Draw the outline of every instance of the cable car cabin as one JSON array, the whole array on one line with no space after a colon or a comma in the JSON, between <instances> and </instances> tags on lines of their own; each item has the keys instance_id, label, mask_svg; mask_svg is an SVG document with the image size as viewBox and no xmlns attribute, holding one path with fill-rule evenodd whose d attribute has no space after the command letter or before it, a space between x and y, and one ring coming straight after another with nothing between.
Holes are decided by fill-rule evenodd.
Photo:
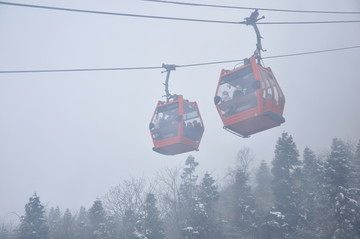
<instances>
[{"instance_id":1,"label":"cable car cabin","mask_svg":"<svg viewBox=\"0 0 360 239\"><path fill-rule=\"evenodd\" d=\"M197 104L196 102L189 102L188 100L184 100L182 95L177 95L173 101L167 102L159 101L149 127L154 145L153 150L164 155L174 155L196 150L197 151L204 131L204 127Z\"/></svg>"},{"instance_id":2,"label":"cable car cabin","mask_svg":"<svg viewBox=\"0 0 360 239\"><path fill-rule=\"evenodd\" d=\"M243 137L247 137L254 134L280 125L286 121L282 115L284 110L285 98L270 68L266 68L256 63L255 58L251 57L244 66L231 70L222 70L220 76L214 100L219 114L224 124L224 129Z\"/></svg>"}]
</instances>

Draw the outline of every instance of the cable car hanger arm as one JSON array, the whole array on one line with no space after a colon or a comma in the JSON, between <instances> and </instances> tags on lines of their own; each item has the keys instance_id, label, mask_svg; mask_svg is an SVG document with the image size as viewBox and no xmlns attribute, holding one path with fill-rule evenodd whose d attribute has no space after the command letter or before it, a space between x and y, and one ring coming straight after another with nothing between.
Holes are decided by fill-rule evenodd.
<instances>
[{"instance_id":1,"label":"cable car hanger arm","mask_svg":"<svg viewBox=\"0 0 360 239\"><path fill-rule=\"evenodd\" d=\"M265 18L265 16L258 18L259 14L258 9L255 10L255 11L251 13L250 17L245 18L246 25L252 25L255 31L257 39L256 49L254 53L254 57L258 60L257 61L259 65L262 58L261 59L261 54L262 50L263 52L266 50L263 50L261 42L262 36L261 38L260 32L256 24L258 21Z\"/></svg>"},{"instance_id":2,"label":"cable car hanger arm","mask_svg":"<svg viewBox=\"0 0 360 239\"><path fill-rule=\"evenodd\" d=\"M165 86L165 93L167 93L163 96L166 97L166 102L167 102L171 101L169 100L175 97L175 95L170 94L168 84L169 86L169 82L170 74L172 70L176 70L176 65L170 64L162 64L162 67L165 68L165 71L160 72L163 73L167 72L165 83L163 83Z\"/></svg>"}]
</instances>

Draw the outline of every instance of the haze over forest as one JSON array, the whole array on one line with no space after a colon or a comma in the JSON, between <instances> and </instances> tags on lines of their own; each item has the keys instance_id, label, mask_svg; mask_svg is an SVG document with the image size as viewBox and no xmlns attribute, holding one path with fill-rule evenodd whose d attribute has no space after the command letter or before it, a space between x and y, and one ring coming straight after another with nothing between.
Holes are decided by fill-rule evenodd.
<instances>
[{"instance_id":1,"label":"haze over forest","mask_svg":"<svg viewBox=\"0 0 360 239\"><path fill-rule=\"evenodd\" d=\"M57 228L65 226L60 222L68 220L69 232L78 235L83 228L85 233L112 236L124 235L124 230L143 238L146 225L144 203L148 197L161 225L156 229L164 232L165 238L190 237L190 233L205 233L203 222L226 238L233 236L256 237L271 230L265 225L280 226L285 230L274 231L282 236L311 234L315 238L355 236L358 220L357 170L360 133L359 55L360 45L359 17L360 5L359 0L333 1L317 0L290 1L284 0L273 1L257 0L232 1L207 0L206 4L259 8L260 20L258 26L262 37L263 65L271 68L285 96L284 123L280 126L253 135L245 140L226 131L213 102L221 70L239 67L244 59L253 55L256 47L256 36L252 27L241 24L187 21L58 10L0 3L0 147L0 186L2 198L0 206L1 236L20 236L29 231L25 224L30 221L24 206L43 205L43 211L37 211L45 234L56 239ZM154 152L149 127L157 102L164 99L165 74L161 64L183 65L172 72L169 82L170 91L198 104L205 130L197 152L167 156ZM48 2L19 0L18 3L114 13L234 22L244 21L255 9L237 9L218 7L192 6L139 0L103 1L87 0ZM142 187L132 216L124 217L124 205L112 209L108 196L118 189L135 190L134 185ZM200 220L199 208L207 203L199 201L204 178L208 178L217 193L207 210L208 219ZM279 139L291 137L296 145L296 150L286 150L291 156L283 158L276 154ZM259 196L257 173L263 166L267 177L263 190L273 196ZM192 172L196 182L186 182L181 177L191 165L184 163L191 157L198 164ZM171 194L166 181L172 177L179 193L166 200L166 193ZM89 69L93 70L53 72L27 72L51 69ZM308 156L314 161L318 174L308 175L313 169L305 163ZM175 200L183 208L184 214L180 215L170 205ZM237 196L244 197L240 208L231 208ZM234 218L229 209L240 210L244 218ZM181 187L185 184L194 189L190 198ZM152 69L118 70L95 70L113 68L138 68ZM99 212L103 217L91 220L90 213ZM281 193L288 193L288 201L282 202ZM323 219L310 214L321 210ZM78 223L83 220L89 220L81 230ZM223 62L218 64L196 65L196 63ZM210 226L220 219L219 228ZM294 194L301 195L302 201L295 200ZM250 215L243 212L246 208L252 208ZM278 160L286 160L285 164L277 165ZM288 177L289 181L282 180L282 173ZM194 230L184 233L183 228ZM132 224L136 218L140 225ZM319 188L305 187L311 184ZM191 1L204 4L201 0Z\"/></svg>"},{"instance_id":2,"label":"haze over forest","mask_svg":"<svg viewBox=\"0 0 360 239\"><path fill-rule=\"evenodd\" d=\"M29 202L25 206L25 213L21 218L20 224L2 224L0 230L0 238L50 238L54 239L75 238L122 238L126 239L197 238L211 239L228 238L339 238L356 239L360 238L360 139L356 147L342 140L334 138L328 154L324 157L317 156L310 148L306 147L301 156L291 135L284 133L279 138L275 147L275 156L270 165L262 161L253 176L249 171L249 165L254 158L251 152L247 147L238 152L236 163L222 180L215 180L209 172L200 175L196 170L199 164L193 156L188 156L182 168L169 168L159 173L154 181L143 178L134 178L123 181L111 189L104 195L95 199L92 206L88 209L82 207L77 211L55 207L45 207L36 193L29 198ZM253 183L249 183L252 175Z\"/></svg>"}]
</instances>

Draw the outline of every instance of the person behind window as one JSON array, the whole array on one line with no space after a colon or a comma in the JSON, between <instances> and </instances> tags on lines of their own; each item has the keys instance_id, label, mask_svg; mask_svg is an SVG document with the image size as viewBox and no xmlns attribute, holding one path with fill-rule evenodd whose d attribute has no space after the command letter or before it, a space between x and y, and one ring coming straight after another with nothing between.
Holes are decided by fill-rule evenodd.
<instances>
[{"instance_id":1,"label":"person behind window","mask_svg":"<svg viewBox=\"0 0 360 239\"><path fill-rule=\"evenodd\" d=\"M203 129L201 125L201 123L200 123L196 120L193 121L194 129L194 140L198 141L199 139L200 141L200 137L202 133Z\"/></svg>"},{"instance_id":2,"label":"person behind window","mask_svg":"<svg viewBox=\"0 0 360 239\"><path fill-rule=\"evenodd\" d=\"M190 122L187 122L186 125L184 121L185 126L184 135L188 138L192 139L192 137L194 129L194 125Z\"/></svg>"},{"instance_id":3,"label":"person behind window","mask_svg":"<svg viewBox=\"0 0 360 239\"><path fill-rule=\"evenodd\" d=\"M222 113L224 116L228 116L231 115L233 107L231 101L231 97L229 95L228 91L223 91L221 101L222 105L221 107ZM225 102L230 102L228 103Z\"/></svg>"},{"instance_id":4,"label":"person behind window","mask_svg":"<svg viewBox=\"0 0 360 239\"><path fill-rule=\"evenodd\" d=\"M233 93L233 99L237 97L242 96L244 95L244 91L242 87L238 84L237 86L236 84L236 88Z\"/></svg>"},{"instance_id":5,"label":"person behind window","mask_svg":"<svg viewBox=\"0 0 360 239\"><path fill-rule=\"evenodd\" d=\"M221 101L224 102L231 100L230 96L229 95L228 91L223 91L222 96L222 97Z\"/></svg>"}]
</instances>

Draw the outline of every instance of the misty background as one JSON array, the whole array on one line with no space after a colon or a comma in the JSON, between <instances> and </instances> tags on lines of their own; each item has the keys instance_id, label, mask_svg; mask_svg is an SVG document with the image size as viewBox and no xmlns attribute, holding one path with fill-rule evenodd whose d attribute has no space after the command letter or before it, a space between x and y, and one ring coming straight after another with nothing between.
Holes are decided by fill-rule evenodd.
<instances>
[{"instance_id":1,"label":"misty background","mask_svg":"<svg viewBox=\"0 0 360 239\"><path fill-rule=\"evenodd\" d=\"M270 66L286 97L284 116L286 121L283 125L254 135L247 139L240 138L223 130L221 120L213 103L213 98L221 69L233 69L236 63L221 64L177 69L170 74L170 93L183 94L185 98L198 103L205 128L199 151L175 156L164 156L154 152L148 126L157 103L163 96L165 75L159 70L106 71L78 72L0 74L0 187L1 193L0 220L10 220L13 216L9 211L22 215L28 198L36 192L47 207L55 206L76 210L82 205L88 208L96 198L101 196L123 179L141 176L151 178L161 169L182 165L189 154L193 155L199 163L199 171L210 171L215 178L221 178L234 163L237 152L244 147L249 147L255 155L254 168L261 160L272 161L275 143L283 131L292 135L301 152L307 145L318 154L326 153L333 138L337 137L355 143L360 137L359 48L350 50L264 60L265 66ZM68 12L0 5L0 71L17 70L96 68L158 66L165 64L187 64L242 59L251 56L255 49L256 39L253 27L242 25L187 22ZM359 23L340 24L258 25L263 39L263 57L355 46L360 44ZM252 10L243 10L182 6L141 1L89 1L16 1L22 3L101 11L188 18L235 21L242 21L251 14ZM324 0L293 2L281 0L275 2L263 1L209 1L208 4L222 4L264 8L335 11L360 11L360 3L356 0L350 0L342 2ZM299 21L360 20L358 15L284 13L260 10L260 16L265 15L263 22Z\"/></svg>"}]
</instances>

